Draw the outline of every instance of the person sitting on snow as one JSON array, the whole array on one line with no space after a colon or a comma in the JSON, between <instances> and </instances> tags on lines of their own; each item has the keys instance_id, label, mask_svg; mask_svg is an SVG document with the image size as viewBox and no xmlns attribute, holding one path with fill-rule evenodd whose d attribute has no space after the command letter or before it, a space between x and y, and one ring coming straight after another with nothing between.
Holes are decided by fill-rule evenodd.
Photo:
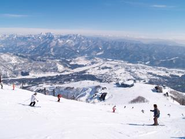
<instances>
[{"instance_id":1,"label":"person sitting on snow","mask_svg":"<svg viewBox=\"0 0 185 139\"><path fill-rule=\"evenodd\" d=\"M38 101L36 97L37 93L34 93L31 97L31 102L29 106L30 106L34 107L36 103L36 100L38 103Z\"/></svg>"},{"instance_id":2,"label":"person sitting on snow","mask_svg":"<svg viewBox=\"0 0 185 139\"><path fill-rule=\"evenodd\" d=\"M158 109L156 104L152 105L154 106L154 110L149 110L152 112L154 112L154 124L152 125L160 125L158 123L158 119L160 115L160 113L159 109Z\"/></svg>"}]
</instances>

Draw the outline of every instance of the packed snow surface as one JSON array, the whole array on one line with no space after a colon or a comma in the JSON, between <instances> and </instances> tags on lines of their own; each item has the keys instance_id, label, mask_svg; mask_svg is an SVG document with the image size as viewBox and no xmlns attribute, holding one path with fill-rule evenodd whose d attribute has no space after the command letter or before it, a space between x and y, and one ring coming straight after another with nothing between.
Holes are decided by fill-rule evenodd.
<instances>
[{"instance_id":1,"label":"packed snow surface","mask_svg":"<svg viewBox=\"0 0 185 139\"><path fill-rule=\"evenodd\" d=\"M29 105L31 96L34 92L25 91L17 88L14 90L9 86L4 85L4 89L0 89L0 138L3 139L128 139L132 138L135 139L160 139L181 138L185 138L185 107L178 104L166 97L161 93L152 92L153 87L155 86L137 83L131 88L119 88L112 84L103 84L96 82L91 82L85 81L83 82L79 82L67 84L66 86L71 86L75 87L82 86L90 86L96 84L107 87L112 96L104 102L100 102L95 104L91 104L72 100L61 99L61 102L57 102L57 98L52 96L47 96L42 94L38 94L37 97L39 101L36 105L36 107L30 107ZM159 126L151 126L153 123L153 113L149 111L153 108L153 104L156 103L160 109L161 115L159 119ZM138 96L143 96L150 102L146 103L140 103L130 104L129 102ZM112 113L112 107L116 104L116 112ZM140 112L144 109L144 113Z\"/></svg>"}]
</instances>

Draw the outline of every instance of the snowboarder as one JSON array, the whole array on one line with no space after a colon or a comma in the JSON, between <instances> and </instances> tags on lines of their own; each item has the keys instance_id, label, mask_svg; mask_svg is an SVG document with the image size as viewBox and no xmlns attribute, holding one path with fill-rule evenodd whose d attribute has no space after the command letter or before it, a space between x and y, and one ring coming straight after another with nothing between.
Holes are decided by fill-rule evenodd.
<instances>
[{"instance_id":1,"label":"snowboarder","mask_svg":"<svg viewBox=\"0 0 185 139\"><path fill-rule=\"evenodd\" d=\"M114 114L116 110L116 105L112 108L113 112Z\"/></svg>"},{"instance_id":2,"label":"snowboarder","mask_svg":"<svg viewBox=\"0 0 185 139\"><path fill-rule=\"evenodd\" d=\"M152 112L154 112L154 124L152 125L160 125L158 123L158 119L160 115L160 113L159 109L158 109L156 104L152 105L154 106L154 110L149 110Z\"/></svg>"},{"instance_id":3,"label":"snowboarder","mask_svg":"<svg viewBox=\"0 0 185 139\"><path fill-rule=\"evenodd\" d=\"M36 103L36 100L38 103L38 101L36 97L37 93L34 93L31 97L31 102L29 106L30 106L34 107Z\"/></svg>"},{"instance_id":4,"label":"snowboarder","mask_svg":"<svg viewBox=\"0 0 185 139\"><path fill-rule=\"evenodd\" d=\"M58 99L58 102L60 102L60 98L63 96L60 94L57 95Z\"/></svg>"}]
</instances>

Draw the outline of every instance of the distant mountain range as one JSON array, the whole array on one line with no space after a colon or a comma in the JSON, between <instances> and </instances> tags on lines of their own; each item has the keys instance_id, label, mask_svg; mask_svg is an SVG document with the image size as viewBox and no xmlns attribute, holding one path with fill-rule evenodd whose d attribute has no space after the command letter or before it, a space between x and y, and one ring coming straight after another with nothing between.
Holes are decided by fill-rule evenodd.
<instances>
[{"instance_id":1,"label":"distant mountain range","mask_svg":"<svg viewBox=\"0 0 185 139\"><path fill-rule=\"evenodd\" d=\"M18 35L0 35L0 74L2 74L4 83L9 83L26 84L29 88L33 86L45 83L54 84L61 84L68 82L88 80L104 82L117 82L121 80L129 80L129 79L146 82L152 84L166 85L179 91L185 92L185 47L172 45L156 44L146 44L136 41L127 40L87 37L79 35L56 35L49 33L44 34L32 35L26 35L22 36Z\"/></svg>"},{"instance_id":2,"label":"distant mountain range","mask_svg":"<svg viewBox=\"0 0 185 139\"><path fill-rule=\"evenodd\" d=\"M145 44L137 41L133 41L103 38L87 37L79 35L55 35L51 33L45 33L47 34L30 35L26 35L22 36L18 35L0 35L0 53L12 53L22 57L27 58L38 61L39 60L67 59L76 58L80 56L96 57L109 59L120 60L126 61L132 63L139 63L151 66L185 69L185 47L175 45L155 44L157 43L149 44Z\"/></svg>"}]
</instances>

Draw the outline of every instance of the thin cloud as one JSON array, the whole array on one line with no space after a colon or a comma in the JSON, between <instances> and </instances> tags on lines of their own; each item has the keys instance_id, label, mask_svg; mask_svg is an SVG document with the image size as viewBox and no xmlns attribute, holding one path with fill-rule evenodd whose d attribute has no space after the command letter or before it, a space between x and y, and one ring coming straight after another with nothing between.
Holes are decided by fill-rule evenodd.
<instances>
[{"instance_id":1,"label":"thin cloud","mask_svg":"<svg viewBox=\"0 0 185 139\"><path fill-rule=\"evenodd\" d=\"M18 18L27 17L28 15L15 14L0 14L0 16L5 17L14 18Z\"/></svg>"},{"instance_id":2,"label":"thin cloud","mask_svg":"<svg viewBox=\"0 0 185 139\"><path fill-rule=\"evenodd\" d=\"M160 4L153 4L153 5L145 3L139 2L127 1L123 1L124 3L137 6L140 7L147 7L145 8L149 7L161 9L166 9L175 8L175 6L166 5L162 4L164 5Z\"/></svg>"},{"instance_id":3,"label":"thin cloud","mask_svg":"<svg viewBox=\"0 0 185 139\"><path fill-rule=\"evenodd\" d=\"M153 5L150 7L161 8L165 8L169 6L165 5Z\"/></svg>"},{"instance_id":4,"label":"thin cloud","mask_svg":"<svg viewBox=\"0 0 185 139\"><path fill-rule=\"evenodd\" d=\"M148 5L149 4L139 2L135 2L127 1L123 1L124 3L137 6L147 7Z\"/></svg>"},{"instance_id":5,"label":"thin cloud","mask_svg":"<svg viewBox=\"0 0 185 139\"><path fill-rule=\"evenodd\" d=\"M151 7L156 8L162 8L160 9L164 8L163 9L171 8L175 8L175 6L163 5L159 5L155 4L157 5L151 5Z\"/></svg>"}]
</instances>

